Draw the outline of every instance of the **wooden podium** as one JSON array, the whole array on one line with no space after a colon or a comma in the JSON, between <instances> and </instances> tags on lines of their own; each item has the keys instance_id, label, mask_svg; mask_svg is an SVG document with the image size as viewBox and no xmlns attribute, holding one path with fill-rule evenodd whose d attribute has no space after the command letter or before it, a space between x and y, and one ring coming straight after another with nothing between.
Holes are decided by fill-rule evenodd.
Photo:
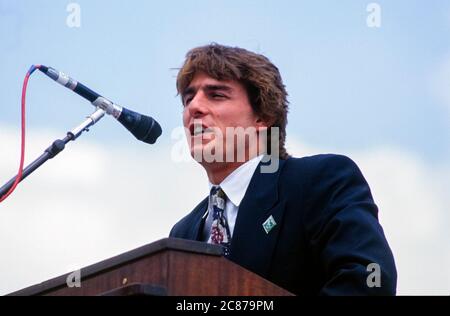
<instances>
[{"instance_id":1,"label":"wooden podium","mask_svg":"<svg viewBox=\"0 0 450 316\"><path fill-rule=\"evenodd\" d=\"M275 296L294 295L257 275L222 257L222 247L201 242L170 238L166 238L84 268L78 273L81 278L80 287L69 287L66 280L74 274L67 274L9 294L16 296L43 295L81 296L86 295L112 295L119 296L138 295L161 296L167 295L192 296Z\"/></svg>"}]
</instances>

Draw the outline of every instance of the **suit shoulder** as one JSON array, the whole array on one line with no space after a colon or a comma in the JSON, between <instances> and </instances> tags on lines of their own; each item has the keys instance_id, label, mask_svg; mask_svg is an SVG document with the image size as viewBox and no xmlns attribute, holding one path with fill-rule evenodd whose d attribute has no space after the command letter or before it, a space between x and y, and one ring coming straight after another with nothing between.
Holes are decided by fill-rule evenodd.
<instances>
[{"instance_id":1,"label":"suit shoulder","mask_svg":"<svg viewBox=\"0 0 450 316\"><path fill-rule=\"evenodd\" d=\"M325 207L325 204L336 198L342 198L346 196L352 196L357 192L363 194L364 198L360 197L363 201L373 202L373 200L368 183L360 170L354 161L348 157L343 155L329 154L323 154L306 157L288 159L283 170L283 183L291 190L296 192L299 196L303 196L311 202L323 204L321 208Z\"/></svg>"},{"instance_id":2,"label":"suit shoulder","mask_svg":"<svg viewBox=\"0 0 450 316\"><path fill-rule=\"evenodd\" d=\"M299 158L292 157L287 160L284 167L288 174L298 174L304 176L308 175L314 177L323 174L333 173L345 171L353 173L355 172L360 174L360 170L355 162L350 158L344 155L336 154L319 154L317 155L307 156Z\"/></svg>"},{"instance_id":3,"label":"suit shoulder","mask_svg":"<svg viewBox=\"0 0 450 316\"><path fill-rule=\"evenodd\" d=\"M298 158L294 157L287 158L287 163L292 166L297 167L317 167L334 165L334 166L338 165L342 166L348 165L352 165L356 166L355 162L347 156L339 154L316 154L318 155L306 156Z\"/></svg>"}]
</instances>

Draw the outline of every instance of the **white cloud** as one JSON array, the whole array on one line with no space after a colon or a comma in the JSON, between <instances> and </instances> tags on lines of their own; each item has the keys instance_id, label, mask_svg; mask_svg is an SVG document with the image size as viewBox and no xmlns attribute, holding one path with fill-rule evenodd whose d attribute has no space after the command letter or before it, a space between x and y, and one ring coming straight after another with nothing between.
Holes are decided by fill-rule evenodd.
<instances>
[{"instance_id":1,"label":"white cloud","mask_svg":"<svg viewBox=\"0 0 450 316\"><path fill-rule=\"evenodd\" d=\"M0 205L0 250L2 257L0 264L0 293L6 293L70 271L77 267L88 265L167 236L172 225L194 207L207 193L206 177L201 167L193 162L172 163L171 158L171 147L159 145L149 146L134 143L124 148L107 148L81 139L72 144L58 157L49 162L22 183L11 197ZM450 240L445 224L450 222L446 211L450 202L447 192L450 169L448 165L438 167L429 165L417 159L413 155L394 148L379 148L368 151L348 153L358 164L371 185L374 196L380 208L380 218L396 258L399 275L398 294L450 294L450 252L448 246ZM0 150L1 154L0 177L2 184L16 171L19 146L18 136L9 129L0 126ZM53 131L33 131L29 131L27 157L36 157L58 135ZM289 141L289 151L297 156L324 152L294 141Z\"/></svg>"}]
</instances>

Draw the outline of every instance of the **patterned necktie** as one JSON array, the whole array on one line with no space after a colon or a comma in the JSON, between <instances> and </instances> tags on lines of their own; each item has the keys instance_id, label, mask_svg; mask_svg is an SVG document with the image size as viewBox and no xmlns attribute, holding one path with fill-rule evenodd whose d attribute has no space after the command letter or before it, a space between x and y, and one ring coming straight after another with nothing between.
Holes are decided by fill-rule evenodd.
<instances>
[{"instance_id":1,"label":"patterned necktie","mask_svg":"<svg viewBox=\"0 0 450 316\"><path fill-rule=\"evenodd\" d=\"M231 241L230 232L227 220L224 214L226 198L224 191L219 187L213 187L211 190L211 200L213 208L213 220L211 228L210 242L213 244L221 244L224 248L224 255L227 256L229 255L229 249Z\"/></svg>"}]
</instances>

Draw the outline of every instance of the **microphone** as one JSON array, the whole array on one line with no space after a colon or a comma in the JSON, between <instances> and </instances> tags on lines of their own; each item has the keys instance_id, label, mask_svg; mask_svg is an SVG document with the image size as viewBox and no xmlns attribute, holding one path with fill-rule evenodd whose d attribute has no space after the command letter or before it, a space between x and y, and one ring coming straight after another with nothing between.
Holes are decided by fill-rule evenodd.
<instances>
[{"instance_id":1,"label":"microphone","mask_svg":"<svg viewBox=\"0 0 450 316\"><path fill-rule=\"evenodd\" d=\"M114 103L95 92L79 82L78 82L64 73L52 68L41 65L38 69L52 79L86 99L95 106L103 110L108 114L113 116L115 118L139 140L152 145L162 133L161 127L157 121L150 117L130 110Z\"/></svg>"}]
</instances>

